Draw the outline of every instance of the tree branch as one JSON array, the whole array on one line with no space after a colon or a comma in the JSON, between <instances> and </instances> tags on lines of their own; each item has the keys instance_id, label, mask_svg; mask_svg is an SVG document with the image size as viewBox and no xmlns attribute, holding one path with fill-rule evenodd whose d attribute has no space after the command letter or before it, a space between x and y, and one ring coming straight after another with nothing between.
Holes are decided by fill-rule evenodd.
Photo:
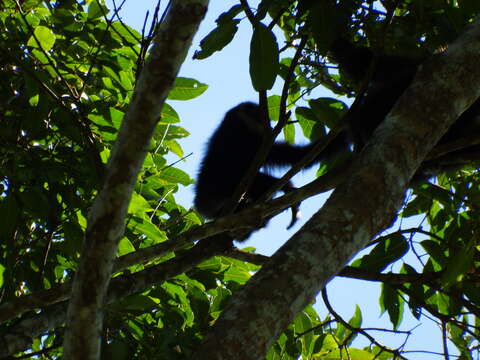
<instances>
[{"instance_id":1,"label":"tree branch","mask_svg":"<svg viewBox=\"0 0 480 360\"><path fill-rule=\"evenodd\" d=\"M335 319L338 322L353 333L357 333L361 334L369 340L373 344L380 348L381 352L387 352L393 355L393 357L405 360L407 359L403 356L402 357L400 350L396 349L392 349L376 341L376 339L363 329L359 328L356 328L352 326L346 321L337 313L335 311L331 305L328 298L327 294L326 289L322 289L322 298L329 312Z\"/></svg>"},{"instance_id":2,"label":"tree branch","mask_svg":"<svg viewBox=\"0 0 480 360\"><path fill-rule=\"evenodd\" d=\"M100 355L100 337L103 323L101 309L105 301L119 240L123 235L127 210L137 175L143 163L151 137L158 121L158 116L191 44L192 39L207 9L208 0L173 0L165 20L161 25L153 46L149 60L142 72L136 87L134 96L125 117L109 162L104 186L95 200L90 214L79 266L72 288L72 295L69 305L64 345L64 357L70 359L84 359L91 360L98 359Z\"/></svg>"},{"instance_id":3,"label":"tree branch","mask_svg":"<svg viewBox=\"0 0 480 360\"><path fill-rule=\"evenodd\" d=\"M271 259L231 301L197 351L192 359L238 359L247 360L262 359L277 337L327 283L377 233L390 223L402 201L406 187L426 156L460 114L480 96L480 69L477 64L480 53L480 20L468 26L467 30L446 52L435 56L420 68L412 84L398 101L385 120L377 129L359 157L350 176L336 189L323 208L306 223L303 228L273 255Z\"/></svg>"},{"instance_id":4,"label":"tree branch","mask_svg":"<svg viewBox=\"0 0 480 360\"><path fill-rule=\"evenodd\" d=\"M292 205L322 191L326 191L335 187L346 174L350 163L320 177L311 183L285 195L262 204L257 205L238 213L223 217L213 222L208 223L180 235L175 238L116 258L113 271L120 272L133 265L145 264L163 256L167 253L183 247L199 240L204 240L225 232L243 229L250 230L257 228L260 219L271 217ZM33 309L54 304L69 299L72 283L67 283L55 287L19 297L9 302L0 305L0 323L7 321ZM254 254L256 259L251 263L259 264L259 254Z\"/></svg>"},{"instance_id":5,"label":"tree branch","mask_svg":"<svg viewBox=\"0 0 480 360\"><path fill-rule=\"evenodd\" d=\"M149 267L143 270L133 274L124 275L115 277L111 282L105 302L109 304L146 289L155 284L160 283L189 270L201 262L206 260L214 256L224 254L229 251L229 243L221 235L207 239L197 244L189 251L184 254L154 266ZM0 359L30 347L34 339L39 337L51 329L61 326L65 322L67 303L66 301L45 308L37 315L23 319L19 321L5 332L6 336L0 337Z\"/></svg>"}]
</instances>

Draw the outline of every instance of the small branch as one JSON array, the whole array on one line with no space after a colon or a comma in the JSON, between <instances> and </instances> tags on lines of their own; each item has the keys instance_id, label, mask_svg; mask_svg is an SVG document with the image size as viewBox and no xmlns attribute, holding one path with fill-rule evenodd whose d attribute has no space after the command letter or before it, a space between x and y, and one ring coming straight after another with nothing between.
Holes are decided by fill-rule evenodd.
<instances>
[{"instance_id":1,"label":"small branch","mask_svg":"<svg viewBox=\"0 0 480 360\"><path fill-rule=\"evenodd\" d=\"M307 334L315 331L322 328L335 322L337 322L336 320L330 319L332 320L327 320L318 325L311 328L307 330L296 335L296 339L298 339Z\"/></svg>"},{"instance_id":2,"label":"small branch","mask_svg":"<svg viewBox=\"0 0 480 360\"><path fill-rule=\"evenodd\" d=\"M269 198L280 189L296 174L307 165L316 159L321 153L339 134L344 128L339 128L337 129L332 129L322 140L317 142L310 152L288 170L262 198L259 202L264 201ZM340 183L342 177L346 175L350 170L350 168L353 163L354 159L351 158L335 169L326 174L335 178L335 185L328 189L329 190L333 188ZM318 177L315 182L320 179Z\"/></svg>"},{"instance_id":3,"label":"small branch","mask_svg":"<svg viewBox=\"0 0 480 360\"><path fill-rule=\"evenodd\" d=\"M244 251L236 248L232 248L224 254L224 256L236 259L242 261L261 266L262 265L269 260L270 257L260 254Z\"/></svg>"},{"instance_id":4,"label":"small branch","mask_svg":"<svg viewBox=\"0 0 480 360\"><path fill-rule=\"evenodd\" d=\"M444 351L444 356L445 360L449 360L450 359L449 354L447 340L448 342L447 329L447 324L444 322L442 322L442 343Z\"/></svg>"},{"instance_id":5,"label":"small branch","mask_svg":"<svg viewBox=\"0 0 480 360\"><path fill-rule=\"evenodd\" d=\"M307 42L308 38L305 34L301 39L300 43L297 48L294 56L288 70L283 86L280 101L280 117L278 122L274 129L275 138L278 135L285 125L288 119L286 110L287 108L287 101L289 89L290 84L293 78L294 73L302 54L302 52Z\"/></svg>"},{"instance_id":6,"label":"small branch","mask_svg":"<svg viewBox=\"0 0 480 360\"><path fill-rule=\"evenodd\" d=\"M351 266L347 266L341 270L338 276L355 279L370 281L387 283L393 286L395 285L407 283L427 283L433 280L437 280L444 272L435 272L419 274L406 274L386 273L388 274L369 272Z\"/></svg>"},{"instance_id":7,"label":"small branch","mask_svg":"<svg viewBox=\"0 0 480 360\"><path fill-rule=\"evenodd\" d=\"M248 0L240 0L240 2L248 19L252 25L253 26L255 26L257 22L258 22L247 1Z\"/></svg>"},{"instance_id":8,"label":"small branch","mask_svg":"<svg viewBox=\"0 0 480 360\"><path fill-rule=\"evenodd\" d=\"M111 282L106 299L107 304L112 303L132 294L140 292L156 284L164 281L189 270L201 262L217 255L221 255L228 251L231 245L230 237L225 236L217 236L198 244L181 256L169 260L162 263L145 269L133 274L119 276L114 278ZM34 339L39 337L51 329L58 327L65 323L66 316L67 302L62 302L46 308L40 313L32 317L28 317L17 322L4 333L8 335L0 336L0 359L30 347Z\"/></svg>"},{"instance_id":9,"label":"small branch","mask_svg":"<svg viewBox=\"0 0 480 360\"><path fill-rule=\"evenodd\" d=\"M381 349L381 351L387 352L392 354L396 358L407 360L400 352L398 349L392 349L377 342L375 338L362 329L360 328L356 328L352 326L346 321L337 313L335 311L331 305L328 299L327 293L325 288L321 291L322 298L328 310L333 317L346 328L352 332L358 333L364 336L373 344L374 344Z\"/></svg>"}]
</instances>

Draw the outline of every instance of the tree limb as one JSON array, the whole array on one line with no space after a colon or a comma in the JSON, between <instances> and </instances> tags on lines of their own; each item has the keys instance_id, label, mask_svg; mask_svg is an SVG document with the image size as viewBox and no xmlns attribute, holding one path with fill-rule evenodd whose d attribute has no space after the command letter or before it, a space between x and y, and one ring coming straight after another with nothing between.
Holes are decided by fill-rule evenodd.
<instances>
[{"instance_id":1,"label":"tree limb","mask_svg":"<svg viewBox=\"0 0 480 360\"><path fill-rule=\"evenodd\" d=\"M390 223L402 201L406 187L422 162L449 127L469 105L480 96L480 69L477 64L480 53L480 20L468 26L466 32L445 52L434 57L421 66L412 84L398 101L385 120L377 129L359 157L350 176L336 189L323 208L306 223L303 228L273 255L271 259L232 300L205 338L192 359L238 359L247 360L262 359L277 337L314 297L372 237Z\"/></svg>"},{"instance_id":2,"label":"tree limb","mask_svg":"<svg viewBox=\"0 0 480 360\"><path fill-rule=\"evenodd\" d=\"M207 239L195 245L190 251L159 264L135 273L115 277L110 284L106 298L105 303L109 304L120 300L130 295L143 291L155 284L160 283L189 270L201 262L217 255L225 254L229 249L230 242L226 241L221 235ZM8 329L5 336L0 336L0 359L30 347L34 339L39 337L51 329L58 327L65 323L66 316L67 300L42 309L39 314L22 319Z\"/></svg>"},{"instance_id":3,"label":"tree limb","mask_svg":"<svg viewBox=\"0 0 480 360\"><path fill-rule=\"evenodd\" d=\"M258 228L259 220L271 217L294 204L320 192L329 190L335 187L339 180L346 176L350 162L349 162L331 171L308 184L283 196L261 204L256 205L239 213L223 217L181 234L175 238L122 256L115 260L113 271L120 272L133 265L145 264L170 252L200 240L204 240L225 232L244 229L252 230ZM66 283L44 290L22 296L0 305L0 323L10 320L24 313L40 307L51 305L69 299L71 290L71 283ZM258 259L259 254L253 254ZM257 260L251 262L255 264Z\"/></svg>"},{"instance_id":4,"label":"tree limb","mask_svg":"<svg viewBox=\"0 0 480 360\"><path fill-rule=\"evenodd\" d=\"M163 104L185 59L193 37L206 12L208 0L173 0L168 8L168 15L160 25L160 29L153 46L150 57L139 78L134 95L124 119L108 165L104 186L93 203L86 232L78 271L75 276L68 312L64 346L64 358L91 360L98 359L100 355L100 336L103 324L102 311L112 271L119 240L123 235L127 210L137 175L144 161L150 140L159 118Z\"/></svg>"}]
</instances>

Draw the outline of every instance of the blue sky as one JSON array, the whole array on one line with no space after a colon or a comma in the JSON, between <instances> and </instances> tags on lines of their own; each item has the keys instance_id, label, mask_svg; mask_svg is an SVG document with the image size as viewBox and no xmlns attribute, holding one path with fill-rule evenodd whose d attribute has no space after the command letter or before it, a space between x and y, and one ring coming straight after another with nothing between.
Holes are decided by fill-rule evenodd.
<instances>
[{"instance_id":1,"label":"blue sky","mask_svg":"<svg viewBox=\"0 0 480 360\"><path fill-rule=\"evenodd\" d=\"M186 102L172 101L170 103L180 115L182 124L192 135L180 142L185 154L194 153L184 161L176 165L195 178L202 156L206 141L219 123L227 110L244 101L256 101L257 97L251 86L248 68L249 44L251 33L249 24L245 21L241 22L239 30L231 44L219 52L204 60L192 60L193 51L198 50L200 40L215 27L215 20L221 12L228 10L237 1L227 0L211 0L209 10L194 41L188 57L180 72L180 76L194 78L209 85L209 89L200 97ZM362 308L363 327L387 328L391 327L386 314L381 317L378 303L379 285L370 282L336 278L327 287L330 301L338 313L348 320L354 313L356 303ZM287 211L272 220L267 229L256 232L244 246L255 246L259 253L270 255L284 243L313 213L319 209L325 200L325 195L319 195L302 203L302 220L293 229L286 231L290 215ZM437 326L423 317L421 323L409 339L406 348L410 350L427 350L437 352L442 352L440 333ZM152 13L156 3L152 1L138 0L127 0L119 13L124 22L140 31L147 9ZM405 340L405 336L394 335L375 331L370 333L389 347L400 346ZM176 200L186 207L191 206L193 197L193 185L180 190ZM407 310L400 330L409 330L420 324ZM306 171L296 176L293 181L298 186L312 180L313 172ZM440 357L418 353L408 354L409 359L437 359ZM323 318L327 313L320 299L315 306ZM354 344L358 347L369 345L367 341L359 336ZM278 94L279 83L270 94ZM325 91L317 96L329 96ZM417 226L418 220L411 226ZM251 0L251 5L258 2ZM110 8L112 2L108 1Z\"/></svg>"}]
</instances>

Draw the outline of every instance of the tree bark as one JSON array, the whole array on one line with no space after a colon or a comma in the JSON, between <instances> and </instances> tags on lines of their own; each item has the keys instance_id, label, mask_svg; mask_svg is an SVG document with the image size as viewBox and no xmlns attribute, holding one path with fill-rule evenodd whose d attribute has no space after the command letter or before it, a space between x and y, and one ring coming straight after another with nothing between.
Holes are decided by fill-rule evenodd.
<instances>
[{"instance_id":1,"label":"tree bark","mask_svg":"<svg viewBox=\"0 0 480 360\"><path fill-rule=\"evenodd\" d=\"M173 0L169 6L167 17L161 24L149 58L139 78L133 98L121 127L117 141L108 164L105 184L95 200L90 214L79 266L72 287L72 294L68 309L64 348L64 358L69 359L93 360L100 358L100 347L103 322L102 310L105 300L119 241L123 235L127 210L137 175L143 163L150 140L159 118L163 104L185 59L193 38L207 10L208 0Z\"/></svg>"},{"instance_id":2,"label":"tree bark","mask_svg":"<svg viewBox=\"0 0 480 360\"><path fill-rule=\"evenodd\" d=\"M412 84L402 96L382 124L376 131L354 165L352 173L334 192L322 209L318 212L290 239L232 300L198 349L193 359L212 359L247 360L262 359L277 337L314 297L372 237L393 221L396 211L401 204L407 185L421 163L433 147L464 110L480 96L480 68L477 63L480 56L480 21L476 21L466 29L465 33L445 52L432 58L421 66Z\"/></svg>"}]
</instances>

